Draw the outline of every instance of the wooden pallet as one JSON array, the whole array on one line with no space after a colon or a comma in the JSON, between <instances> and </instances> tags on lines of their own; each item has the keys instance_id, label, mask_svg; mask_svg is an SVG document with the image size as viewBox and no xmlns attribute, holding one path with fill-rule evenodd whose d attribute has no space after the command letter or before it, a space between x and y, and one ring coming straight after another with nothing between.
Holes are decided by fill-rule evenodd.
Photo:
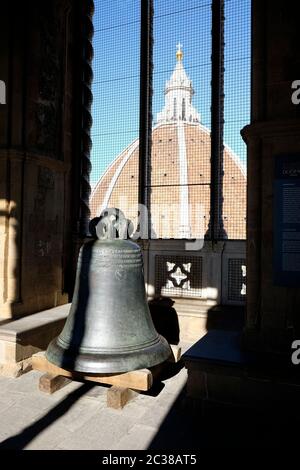
<instances>
[{"instance_id":1,"label":"wooden pallet","mask_svg":"<svg viewBox=\"0 0 300 470\"><path fill-rule=\"evenodd\" d=\"M142 369L119 374L90 374L76 372L63 369L51 363L46 359L45 352L40 352L32 356L32 369L46 373L39 379L39 390L45 393L51 394L63 387L73 380L87 382L92 382L100 384L112 385L107 392L107 406L114 408L121 408L134 396L135 392L144 391L148 391L152 386L155 379L157 379L165 367L165 363L159 365L148 369ZM169 359L173 362L178 362L181 355L181 347L171 345L173 356Z\"/></svg>"}]
</instances>

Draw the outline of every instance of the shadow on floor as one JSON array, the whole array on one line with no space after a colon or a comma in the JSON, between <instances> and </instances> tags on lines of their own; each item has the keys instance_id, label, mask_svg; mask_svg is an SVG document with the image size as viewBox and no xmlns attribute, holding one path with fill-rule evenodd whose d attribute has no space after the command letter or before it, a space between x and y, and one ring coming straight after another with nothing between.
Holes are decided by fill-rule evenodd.
<instances>
[{"instance_id":1,"label":"shadow on floor","mask_svg":"<svg viewBox=\"0 0 300 470\"><path fill-rule=\"evenodd\" d=\"M44 416L29 426L19 433L7 439L0 443L0 450L8 449L12 449L19 450L23 449L38 435L45 429L66 413L77 401L91 389L93 385L89 384L82 384L79 388L72 392L59 403Z\"/></svg>"},{"instance_id":2,"label":"shadow on floor","mask_svg":"<svg viewBox=\"0 0 300 470\"><path fill-rule=\"evenodd\" d=\"M150 390L143 392L139 392L142 394L148 396L156 397L161 393L165 386L166 385L162 382L173 377L179 373L180 371L184 366L183 362L181 361L180 361L176 363L168 363L163 369L159 376L154 382Z\"/></svg>"},{"instance_id":3,"label":"shadow on floor","mask_svg":"<svg viewBox=\"0 0 300 470\"><path fill-rule=\"evenodd\" d=\"M150 450L169 450L173 449L180 450L223 449L287 449L298 449L298 435L300 423L300 417L296 415L291 420L291 415L287 416L280 412L280 404L275 405L264 411L255 409L255 403L253 404L254 408L248 408L212 403L193 404L188 402L185 397L184 387L148 448Z\"/></svg>"},{"instance_id":4,"label":"shadow on floor","mask_svg":"<svg viewBox=\"0 0 300 470\"><path fill-rule=\"evenodd\" d=\"M260 395L246 406L238 406L233 403L227 404L198 399L194 400L187 398L185 385L175 402L165 418L148 448L150 450L175 450L230 449L298 449L298 436L300 425L300 419L299 406L290 405L289 413L283 410L288 409L288 404L282 395L276 402L271 390L269 396L267 393L263 403ZM207 331L214 330L219 334L223 330L238 334L243 329L245 310L239 307L216 307L209 309L207 323ZM205 380L204 386L207 396L211 396L210 383L218 391L217 396L228 396L226 381L222 382L212 364L207 373L210 377L210 381L200 376L196 380ZM251 387L251 377L248 383ZM257 400L261 404L259 408Z\"/></svg>"}]
</instances>

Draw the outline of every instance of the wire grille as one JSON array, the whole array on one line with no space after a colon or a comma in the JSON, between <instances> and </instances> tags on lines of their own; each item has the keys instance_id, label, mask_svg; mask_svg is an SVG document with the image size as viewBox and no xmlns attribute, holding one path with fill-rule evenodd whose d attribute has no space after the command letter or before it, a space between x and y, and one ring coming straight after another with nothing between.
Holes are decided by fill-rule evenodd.
<instances>
[{"instance_id":1,"label":"wire grille","mask_svg":"<svg viewBox=\"0 0 300 470\"><path fill-rule=\"evenodd\" d=\"M211 2L207 0L200 1L190 0L170 1L154 0L154 43L153 60L154 64L153 79L153 133L151 163L151 218L154 231L159 238L203 238L208 226L210 194L210 96L211 66L210 62L211 50Z\"/></svg>"},{"instance_id":2,"label":"wire grille","mask_svg":"<svg viewBox=\"0 0 300 470\"><path fill-rule=\"evenodd\" d=\"M211 143L211 31L212 27L211 0L154 0L153 34L154 38L153 61L153 97L152 101L153 121L152 144L149 178L147 184L150 194L152 237L163 238L203 238L208 232L210 213ZM140 0L95 0L94 28L93 95L93 123L91 135L93 143L91 155L92 171L90 175L92 190L90 201L91 217L98 216L104 207L119 207L137 226L138 210L139 167L139 141L140 33ZM222 204L222 221L227 239L244 239L246 223L246 147L240 135L240 129L250 121L250 36L251 0L224 0L225 10L224 29L225 33L224 80L224 132L223 173L220 177Z\"/></svg>"},{"instance_id":3,"label":"wire grille","mask_svg":"<svg viewBox=\"0 0 300 470\"><path fill-rule=\"evenodd\" d=\"M228 300L233 301L245 302L246 290L246 260L239 258L233 258L228 260Z\"/></svg>"},{"instance_id":4,"label":"wire grille","mask_svg":"<svg viewBox=\"0 0 300 470\"><path fill-rule=\"evenodd\" d=\"M182 297L202 297L202 257L195 256L155 255L155 291L156 295Z\"/></svg>"},{"instance_id":5,"label":"wire grille","mask_svg":"<svg viewBox=\"0 0 300 470\"><path fill-rule=\"evenodd\" d=\"M99 216L102 210L107 207L117 207L123 211L127 217L136 222L137 214L138 186L138 168L139 102L140 44L140 0L95 0L94 27L95 31L93 43L94 49L93 69L94 73L93 88L93 105L92 109L93 123L91 135L93 143L91 155L92 171L90 177L92 192L90 200L91 217Z\"/></svg>"},{"instance_id":6,"label":"wire grille","mask_svg":"<svg viewBox=\"0 0 300 470\"><path fill-rule=\"evenodd\" d=\"M241 129L250 122L250 86L251 54L251 0L225 0L225 58L224 63L225 67L224 80L224 143L225 147L224 152L223 197L223 222L226 235L228 239L246 239L246 190L247 185L246 178L246 146L240 134ZM229 151L233 156L229 159Z\"/></svg>"}]
</instances>

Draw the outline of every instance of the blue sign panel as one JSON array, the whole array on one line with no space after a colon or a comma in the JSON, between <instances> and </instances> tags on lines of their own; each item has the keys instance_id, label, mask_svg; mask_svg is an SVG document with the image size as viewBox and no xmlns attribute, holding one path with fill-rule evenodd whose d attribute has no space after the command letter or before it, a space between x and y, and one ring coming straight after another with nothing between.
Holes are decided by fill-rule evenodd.
<instances>
[{"instance_id":1,"label":"blue sign panel","mask_svg":"<svg viewBox=\"0 0 300 470\"><path fill-rule=\"evenodd\" d=\"M274 200L273 211L273 218L274 222L273 233L273 265L274 283L278 285L287 286L300 286L300 154L295 155L280 155L275 158Z\"/></svg>"}]
</instances>

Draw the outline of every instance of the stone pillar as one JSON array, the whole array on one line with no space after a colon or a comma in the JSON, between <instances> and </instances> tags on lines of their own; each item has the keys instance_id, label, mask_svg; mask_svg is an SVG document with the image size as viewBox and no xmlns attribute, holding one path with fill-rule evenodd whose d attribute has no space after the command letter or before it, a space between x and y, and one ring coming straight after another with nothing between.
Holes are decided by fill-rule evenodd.
<instances>
[{"instance_id":1,"label":"stone pillar","mask_svg":"<svg viewBox=\"0 0 300 470\"><path fill-rule=\"evenodd\" d=\"M273 225L275 212L274 199L275 162L278 156L300 155L300 106L292 103L292 82L300 78L299 20L300 8L299 2L292 2L288 4L282 0L275 2L268 0L253 0L252 86L252 122L241 131L248 148L247 255L247 316L245 332L245 340L248 347L258 350L278 352L290 350L292 338L300 338L300 286L280 285L274 283L274 240Z\"/></svg>"},{"instance_id":2,"label":"stone pillar","mask_svg":"<svg viewBox=\"0 0 300 470\"><path fill-rule=\"evenodd\" d=\"M46 2L30 0L26 2L6 2L1 6L0 59L1 80L5 80L7 100L5 105L0 106L0 319L18 317L62 304L68 301L64 280L67 267L71 265L72 217L71 195L74 191L71 172L74 163L73 134L73 117L74 61L75 54L74 43L77 28L75 22L74 3L69 0L50 0Z\"/></svg>"}]
</instances>

